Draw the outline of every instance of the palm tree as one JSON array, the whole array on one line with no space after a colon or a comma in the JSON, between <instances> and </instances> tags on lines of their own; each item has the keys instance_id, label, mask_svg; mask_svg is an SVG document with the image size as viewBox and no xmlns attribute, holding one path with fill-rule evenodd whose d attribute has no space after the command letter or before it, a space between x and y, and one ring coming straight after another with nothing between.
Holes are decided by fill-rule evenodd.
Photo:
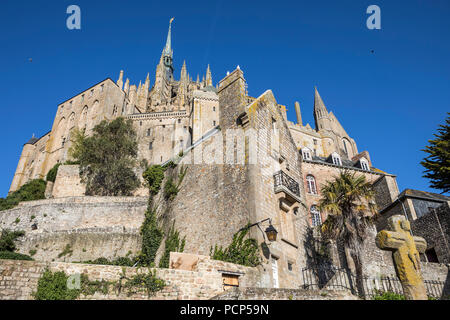
<instances>
[{"instance_id":1,"label":"palm tree","mask_svg":"<svg viewBox=\"0 0 450 320\"><path fill-rule=\"evenodd\" d=\"M348 267L352 273L356 274L358 280L362 280L362 269L361 252L363 243L367 236L369 229L373 227L373 218L376 213L376 206L374 202L374 191L371 184L367 182L365 176L347 171L343 171L333 180L328 182L321 188L322 196L319 205L320 210L328 213L328 217L322 226L322 232L325 237L336 241L343 244Z\"/></svg>"}]
</instances>

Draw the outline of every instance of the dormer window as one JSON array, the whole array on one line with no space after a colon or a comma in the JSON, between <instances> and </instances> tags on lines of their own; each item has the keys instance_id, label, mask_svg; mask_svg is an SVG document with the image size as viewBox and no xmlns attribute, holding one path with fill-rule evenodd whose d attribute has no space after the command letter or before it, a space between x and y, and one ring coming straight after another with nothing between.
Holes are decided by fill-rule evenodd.
<instances>
[{"instance_id":1,"label":"dormer window","mask_svg":"<svg viewBox=\"0 0 450 320\"><path fill-rule=\"evenodd\" d=\"M360 161L361 169L366 171L370 171L369 165L367 160L365 158L361 158Z\"/></svg>"},{"instance_id":2,"label":"dormer window","mask_svg":"<svg viewBox=\"0 0 450 320\"><path fill-rule=\"evenodd\" d=\"M336 153L333 153L332 156L332 160L333 164L341 166L342 164L340 156Z\"/></svg>"},{"instance_id":3,"label":"dormer window","mask_svg":"<svg viewBox=\"0 0 450 320\"><path fill-rule=\"evenodd\" d=\"M304 160L312 160L311 154L311 150L310 149L305 147L305 148L302 149L302 156Z\"/></svg>"}]
</instances>

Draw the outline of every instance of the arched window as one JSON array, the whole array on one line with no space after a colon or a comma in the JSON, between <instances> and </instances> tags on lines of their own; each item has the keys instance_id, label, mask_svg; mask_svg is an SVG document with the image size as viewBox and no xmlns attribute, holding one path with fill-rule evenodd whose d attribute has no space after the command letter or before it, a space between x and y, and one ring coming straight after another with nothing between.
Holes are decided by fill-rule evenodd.
<instances>
[{"instance_id":1,"label":"arched window","mask_svg":"<svg viewBox=\"0 0 450 320\"><path fill-rule=\"evenodd\" d=\"M79 128L82 129L86 128L87 123L88 111L88 106L84 106L83 110L82 110L80 118L78 124Z\"/></svg>"},{"instance_id":2,"label":"arched window","mask_svg":"<svg viewBox=\"0 0 450 320\"><path fill-rule=\"evenodd\" d=\"M310 209L312 225L313 227L320 226L322 223L320 212L316 205L312 205Z\"/></svg>"},{"instance_id":3,"label":"arched window","mask_svg":"<svg viewBox=\"0 0 450 320\"><path fill-rule=\"evenodd\" d=\"M316 180L315 180L314 176L310 175L309 174L306 178L307 184L308 193L313 194L317 194Z\"/></svg>"},{"instance_id":4,"label":"arched window","mask_svg":"<svg viewBox=\"0 0 450 320\"><path fill-rule=\"evenodd\" d=\"M73 111L69 117L69 121L68 128L69 130L73 128L75 124L75 114Z\"/></svg>"}]
</instances>

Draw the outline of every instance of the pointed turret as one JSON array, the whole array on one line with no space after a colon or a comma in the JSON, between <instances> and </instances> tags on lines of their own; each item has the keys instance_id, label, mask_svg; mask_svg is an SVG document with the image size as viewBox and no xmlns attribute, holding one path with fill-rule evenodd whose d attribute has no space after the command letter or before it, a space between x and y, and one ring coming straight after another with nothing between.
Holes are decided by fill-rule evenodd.
<instances>
[{"instance_id":1,"label":"pointed turret","mask_svg":"<svg viewBox=\"0 0 450 320\"><path fill-rule=\"evenodd\" d=\"M296 101L295 103L295 107L297 119L297 125L298 123L301 127L302 125L302 118L301 113L300 106L299 102Z\"/></svg>"},{"instance_id":2,"label":"pointed turret","mask_svg":"<svg viewBox=\"0 0 450 320\"><path fill-rule=\"evenodd\" d=\"M120 72L119 79L117 81L117 85L118 85L121 90L123 86L123 78L124 72L122 69Z\"/></svg>"},{"instance_id":3,"label":"pointed turret","mask_svg":"<svg viewBox=\"0 0 450 320\"><path fill-rule=\"evenodd\" d=\"M317 87L315 87L314 109L314 119L315 117L316 130L320 130L324 129L326 130L330 130L329 115L326 107L317 89Z\"/></svg>"},{"instance_id":4,"label":"pointed turret","mask_svg":"<svg viewBox=\"0 0 450 320\"><path fill-rule=\"evenodd\" d=\"M328 112L324 103L317 89L317 87L315 87L315 91L314 106L314 111L316 112L320 110L326 112L321 116L325 116L329 113Z\"/></svg>"},{"instance_id":5,"label":"pointed turret","mask_svg":"<svg viewBox=\"0 0 450 320\"><path fill-rule=\"evenodd\" d=\"M210 67L209 63L207 68L206 75L206 86L209 87L207 86L211 86L213 85L212 80L212 76L210 68Z\"/></svg>"},{"instance_id":6,"label":"pointed turret","mask_svg":"<svg viewBox=\"0 0 450 320\"><path fill-rule=\"evenodd\" d=\"M129 82L130 82L128 78L127 79L125 83L124 90L127 95L129 92Z\"/></svg>"},{"instance_id":7,"label":"pointed turret","mask_svg":"<svg viewBox=\"0 0 450 320\"><path fill-rule=\"evenodd\" d=\"M187 72L186 63L184 60L183 65L181 71L180 78L180 82L187 83L188 79Z\"/></svg>"}]
</instances>

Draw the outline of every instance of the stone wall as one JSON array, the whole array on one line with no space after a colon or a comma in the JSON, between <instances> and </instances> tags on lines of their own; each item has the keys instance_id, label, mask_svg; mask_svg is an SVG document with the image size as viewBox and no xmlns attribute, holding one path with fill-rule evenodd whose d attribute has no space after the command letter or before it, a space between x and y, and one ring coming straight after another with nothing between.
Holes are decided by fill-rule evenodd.
<instances>
[{"instance_id":1,"label":"stone wall","mask_svg":"<svg viewBox=\"0 0 450 320\"><path fill-rule=\"evenodd\" d=\"M450 208L445 204L437 209L431 211L419 218L411 222L412 231L415 236L423 237L427 242L427 249L434 249L440 263L450 263Z\"/></svg>"},{"instance_id":2,"label":"stone wall","mask_svg":"<svg viewBox=\"0 0 450 320\"><path fill-rule=\"evenodd\" d=\"M79 165L61 165L58 169L57 175L55 181L52 191L52 197L54 198L73 197L84 196L86 191L85 185L81 183L79 172Z\"/></svg>"},{"instance_id":3,"label":"stone wall","mask_svg":"<svg viewBox=\"0 0 450 320\"><path fill-rule=\"evenodd\" d=\"M207 257L201 256L198 262L197 268L192 271L169 269L155 269L157 276L166 281L166 287L155 295L149 298L145 292L128 295L125 291L119 292L110 288L108 294L97 293L91 296L81 296L80 299L95 299L102 300L131 299L135 300L146 299L181 299L185 300L208 299L225 291L222 274L227 272L239 274L239 286L247 286L258 287L259 283L254 279L258 279L258 269L245 267L224 262L211 260ZM0 300L13 299L23 300L32 299L32 293L36 291L38 280L46 268L52 271L64 271L67 275L84 274L92 281L98 280L117 281L124 275L129 278L138 273L148 273L148 268L139 268L111 266L78 264L58 262L43 263L45 262L0 260Z\"/></svg>"},{"instance_id":4,"label":"stone wall","mask_svg":"<svg viewBox=\"0 0 450 320\"><path fill-rule=\"evenodd\" d=\"M279 289L269 288L234 288L212 298L212 300L359 300L359 298L346 291L320 290Z\"/></svg>"},{"instance_id":5,"label":"stone wall","mask_svg":"<svg viewBox=\"0 0 450 320\"><path fill-rule=\"evenodd\" d=\"M101 257L109 258L122 257L128 254L135 255L140 248L140 240L139 229L143 221L147 205L147 198L125 197L71 197L24 202L17 207L10 210L0 212L0 229L24 230L26 234L18 242L19 252L29 254L32 249L36 251L34 258L44 261L84 261ZM61 256L67 247L71 252Z\"/></svg>"}]
</instances>

